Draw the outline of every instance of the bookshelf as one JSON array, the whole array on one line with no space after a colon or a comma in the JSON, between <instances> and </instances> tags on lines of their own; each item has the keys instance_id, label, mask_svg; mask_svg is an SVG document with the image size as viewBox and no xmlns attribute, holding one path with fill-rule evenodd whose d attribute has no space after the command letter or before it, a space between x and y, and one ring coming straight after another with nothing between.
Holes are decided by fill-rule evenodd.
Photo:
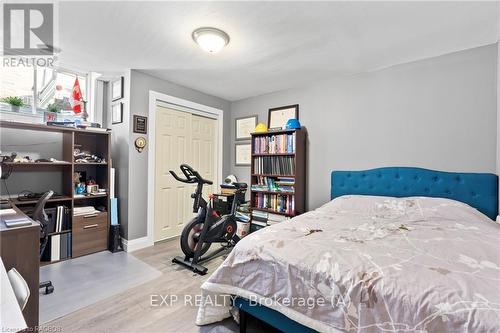
<instances>
[{"instance_id":1,"label":"bookshelf","mask_svg":"<svg viewBox=\"0 0 500 333\"><path fill-rule=\"evenodd\" d=\"M270 224L271 216L275 217L290 218L305 212L306 189L306 146L307 132L304 128L295 130L284 130L261 133L252 133L251 149L252 153L251 166L250 202L252 211L252 224L262 227Z\"/></svg>"},{"instance_id":2,"label":"bookshelf","mask_svg":"<svg viewBox=\"0 0 500 333\"><path fill-rule=\"evenodd\" d=\"M63 206L68 210L67 219L59 230L49 233L49 242L46 246L50 249L53 239L60 241L60 245L66 252L57 260L50 261L50 255L42 258L41 266L108 249L109 215L110 202L109 197L111 159L111 133L107 131L98 131L61 127L5 121L0 121L0 130L11 129L19 131L19 135L27 135L31 132L45 133L43 132L59 133L58 148L62 151L61 162L5 163L12 168L12 173L20 172L32 174L48 172L56 174L60 181L60 186L56 188L46 188L60 194L50 199L46 205L46 211L54 211L59 206ZM106 189L105 193L87 196L79 196L75 194L74 177L75 172L84 172L86 177L95 179L100 188ZM76 162L73 153L75 148L86 150L105 159L103 163L92 162L88 163ZM29 215L37 201L36 199L21 200L13 196L10 200L15 206ZM99 212L83 215L75 215L75 208L81 206L92 206L102 208Z\"/></svg>"}]
</instances>

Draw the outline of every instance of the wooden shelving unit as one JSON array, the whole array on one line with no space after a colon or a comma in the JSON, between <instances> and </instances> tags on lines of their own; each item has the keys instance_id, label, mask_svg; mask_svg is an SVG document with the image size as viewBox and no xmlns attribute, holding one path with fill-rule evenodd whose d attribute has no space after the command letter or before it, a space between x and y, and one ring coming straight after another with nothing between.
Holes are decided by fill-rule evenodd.
<instances>
[{"instance_id":1,"label":"wooden shelving unit","mask_svg":"<svg viewBox=\"0 0 500 333\"><path fill-rule=\"evenodd\" d=\"M47 171L60 173L62 180L62 196L53 198L48 201L47 208L63 205L71 210L68 230L53 233L49 235L59 235L71 233L72 257L98 252L107 249L107 242L109 230L109 194L111 158L111 136L109 131L105 132L80 129L5 121L0 121L0 129L7 128L21 130L61 133L62 160L61 162L6 163L13 168L13 173L17 170L24 172L36 172ZM95 179L99 187L107 190L106 194L82 197L75 197L73 180L74 172L85 171L87 176ZM107 163L80 163L74 162L73 152L75 147L81 148L104 158ZM74 206L92 205L104 207L104 211L94 216L74 216L73 212ZM37 200L20 200L16 198L10 200L19 208L27 211L36 204ZM66 258L57 261L41 262L41 266L70 259Z\"/></svg>"},{"instance_id":2,"label":"wooden shelving unit","mask_svg":"<svg viewBox=\"0 0 500 333\"><path fill-rule=\"evenodd\" d=\"M306 143L307 133L305 129L298 129L296 130L285 130L262 133L253 133L251 145L252 153L250 194L251 192L251 209L255 210L290 217L296 216L305 212L306 191ZM259 184L259 178L266 177L269 179L278 180L281 178L287 178L294 179L293 191L280 191L268 189L255 189L254 186ZM266 198L274 196L290 197L293 202L293 209L273 209L270 204L263 207L257 205L259 194L262 201L262 195L267 195ZM288 136L293 136L293 142L292 147L285 142L278 149L262 148L262 139L272 142L278 136L285 138ZM271 172L269 167L263 167L260 158L266 158L267 164L274 164L273 169L280 169L281 172ZM287 163L287 169L283 166Z\"/></svg>"}]
</instances>

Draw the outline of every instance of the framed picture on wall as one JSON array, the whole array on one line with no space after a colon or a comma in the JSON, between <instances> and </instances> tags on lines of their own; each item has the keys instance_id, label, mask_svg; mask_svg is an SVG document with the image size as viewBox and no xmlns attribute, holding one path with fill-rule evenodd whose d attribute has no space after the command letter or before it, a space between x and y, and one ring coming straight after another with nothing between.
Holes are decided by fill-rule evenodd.
<instances>
[{"instance_id":1,"label":"framed picture on wall","mask_svg":"<svg viewBox=\"0 0 500 333\"><path fill-rule=\"evenodd\" d=\"M121 102L117 103L116 103L111 106L111 112L112 124L118 124L123 122L123 103Z\"/></svg>"},{"instance_id":2,"label":"framed picture on wall","mask_svg":"<svg viewBox=\"0 0 500 333\"><path fill-rule=\"evenodd\" d=\"M135 115L133 117L133 132L136 133L147 134L147 117L143 116Z\"/></svg>"},{"instance_id":3,"label":"framed picture on wall","mask_svg":"<svg viewBox=\"0 0 500 333\"><path fill-rule=\"evenodd\" d=\"M235 120L236 136L236 140L247 140L251 138L251 134L254 130L256 126L258 119L257 115L254 115L254 116L238 118Z\"/></svg>"},{"instance_id":4,"label":"framed picture on wall","mask_svg":"<svg viewBox=\"0 0 500 333\"><path fill-rule=\"evenodd\" d=\"M124 97L124 78L122 75L120 78L113 81L112 80L111 87L111 97L112 101L115 101L120 99Z\"/></svg>"},{"instance_id":5,"label":"framed picture on wall","mask_svg":"<svg viewBox=\"0 0 500 333\"><path fill-rule=\"evenodd\" d=\"M251 164L251 144L249 143L236 143L235 146L235 165L238 166L250 166Z\"/></svg>"},{"instance_id":6,"label":"framed picture on wall","mask_svg":"<svg viewBox=\"0 0 500 333\"><path fill-rule=\"evenodd\" d=\"M270 130L275 129L284 129L286 124L288 120L294 118L299 120L299 104L294 104L296 105L291 105L269 109L268 120L268 127Z\"/></svg>"}]
</instances>

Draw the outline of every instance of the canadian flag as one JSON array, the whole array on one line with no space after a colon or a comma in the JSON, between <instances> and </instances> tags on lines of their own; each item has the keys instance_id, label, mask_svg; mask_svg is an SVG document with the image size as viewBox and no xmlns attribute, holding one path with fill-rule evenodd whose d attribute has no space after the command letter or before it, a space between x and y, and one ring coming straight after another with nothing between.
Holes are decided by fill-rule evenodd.
<instances>
[{"instance_id":1,"label":"canadian flag","mask_svg":"<svg viewBox=\"0 0 500 333\"><path fill-rule=\"evenodd\" d=\"M81 109L81 102L82 96L78 78L76 78L75 81L72 92L71 100L70 101L73 111L75 114L79 114L82 110Z\"/></svg>"}]
</instances>

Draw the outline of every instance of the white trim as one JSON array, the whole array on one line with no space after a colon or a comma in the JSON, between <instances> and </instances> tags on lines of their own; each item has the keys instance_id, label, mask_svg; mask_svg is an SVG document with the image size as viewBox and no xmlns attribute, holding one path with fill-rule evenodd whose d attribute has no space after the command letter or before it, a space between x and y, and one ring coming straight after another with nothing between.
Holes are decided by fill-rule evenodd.
<instances>
[{"instance_id":1,"label":"white trim","mask_svg":"<svg viewBox=\"0 0 500 333\"><path fill-rule=\"evenodd\" d=\"M122 238L122 242L124 251L129 252L135 251L144 248L149 247L154 245L154 243L150 241L148 237L146 236L147 237L143 237L131 240L130 241L126 239Z\"/></svg>"},{"instance_id":2,"label":"white trim","mask_svg":"<svg viewBox=\"0 0 500 333\"><path fill-rule=\"evenodd\" d=\"M223 110L164 94L150 90L149 92L148 135L149 139L148 156L147 203L147 235L148 243L154 244L155 186L155 127L156 109L157 105L161 105L166 103L168 107L173 107L178 110L184 111L212 118L217 120L218 124L217 139L218 143L217 156L215 160L215 177L214 184L219 184L222 182L223 154Z\"/></svg>"}]
</instances>

